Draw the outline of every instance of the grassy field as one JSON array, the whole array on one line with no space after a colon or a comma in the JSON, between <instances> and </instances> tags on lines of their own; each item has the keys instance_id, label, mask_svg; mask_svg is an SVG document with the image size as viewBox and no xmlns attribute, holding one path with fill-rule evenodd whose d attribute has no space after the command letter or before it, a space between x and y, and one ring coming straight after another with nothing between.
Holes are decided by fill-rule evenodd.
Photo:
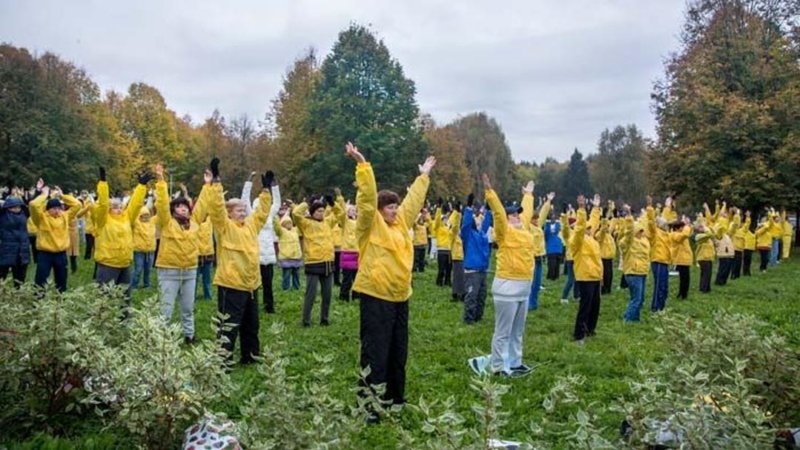
<instances>
[{"instance_id":1,"label":"grassy field","mask_svg":"<svg viewBox=\"0 0 800 450\"><path fill-rule=\"evenodd\" d=\"M530 376L502 381L512 387L503 400L503 410L512 413L502 432L503 438L526 441L529 437L528 425L541 419L545 413L540 404L558 375L581 374L588 379L579 391L583 399L605 405L627 394L626 379L636 376L638 363L658 361L669 349L669 343L659 341L654 329L655 320L649 313L649 289L640 325L624 324L621 318L627 303L628 291L618 289L619 273L615 273L613 293L602 298L597 336L579 347L572 342L571 334L577 307L574 302L563 306L559 300L564 277L556 282L546 281L538 310L528 315L524 346L524 363L537 367ZM490 296L484 320L477 325L466 326L461 323L462 303L452 302L449 288L438 288L434 282L436 267L433 263L424 274L414 274L414 293L410 305L410 337L406 395L409 400L455 398L457 411L473 421L470 405L478 401L474 392L468 388L472 374L466 363L469 357L489 353L493 326L493 310ZM773 325L794 346L800 346L800 309L797 302L800 289L800 258L795 257L764 274L755 271L753 276L734 280L724 287L712 286L711 294L701 295L697 290L699 275L693 267L689 300L676 301L677 278L672 276L666 314L681 313L702 320L710 320L714 312L721 309L752 314ZM274 279L277 314L261 316L262 346L270 323L278 321L285 323L285 353L290 359L290 373L301 377L314 362L313 353L333 354L334 371L330 382L337 396L348 398L357 379L359 346L358 304L334 301L331 308L331 326L319 327L319 302L315 305L313 327L300 327L302 291L281 292L279 275ZM121 432L100 429L100 423L89 422L77 435L58 439L40 436L24 443L10 443L9 448L128 448ZM226 413L235 421L241 401L259 389L260 380L254 367L242 367L234 369L232 376L238 388L230 399L211 408ZM387 424L367 428L358 441L361 448L396 448L398 434ZM196 326L198 339L213 339L211 319L216 310L216 302L198 300L196 306ZM621 416L605 412L599 422L610 439L616 435ZM92 263L81 260L79 273L69 278L71 287L90 281ZM420 426L416 417L404 411L402 420L412 429ZM137 301L156 292L152 288L135 292Z\"/></svg>"}]
</instances>

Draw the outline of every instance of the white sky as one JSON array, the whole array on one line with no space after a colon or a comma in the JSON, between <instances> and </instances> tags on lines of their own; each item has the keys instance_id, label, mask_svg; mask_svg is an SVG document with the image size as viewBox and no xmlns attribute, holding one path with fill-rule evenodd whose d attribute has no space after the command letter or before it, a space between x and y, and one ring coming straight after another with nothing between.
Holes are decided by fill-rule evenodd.
<instances>
[{"instance_id":1,"label":"white sky","mask_svg":"<svg viewBox=\"0 0 800 450\"><path fill-rule=\"evenodd\" d=\"M354 22L372 27L417 86L417 104L442 124L475 111L485 111L501 123L515 159L541 161L548 155L564 161L576 146L586 155L595 151L601 130L620 124L636 123L649 138L655 136L650 97L653 82L663 75L663 59L677 48L685 3L681 0L512 0L508 1L422 0L366 1L356 0L202 1L0 0L0 40L40 53L51 51L85 69L103 90L125 91L132 82L143 81L158 88L171 108L180 115L189 114L199 123L217 107L226 118L246 114L256 119L263 119L289 65L309 47L314 47L322 58L329 52L339 33Z\"/></svg>"}]
</instances>

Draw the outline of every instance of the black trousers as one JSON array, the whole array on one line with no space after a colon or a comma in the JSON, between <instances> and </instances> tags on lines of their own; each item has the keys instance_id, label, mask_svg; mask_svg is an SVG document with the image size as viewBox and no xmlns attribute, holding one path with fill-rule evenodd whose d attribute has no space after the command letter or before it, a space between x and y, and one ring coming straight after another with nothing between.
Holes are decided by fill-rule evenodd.
<instances>
[{"instance_id":1,"label":"black trousers","mask_svg":"<svg viewBox=\"0 0 800 450\"><path fill-rule=\"evenodd\" d=\"M770 255L771 250L769 249L759 249L760 257L760 266L759 268L761 272L762 272L766 271L768 266Z\"/></svg>"},{"instance_id":2,"label":"black trousers","mask_svg":"<svg viewBox=\"0 0 800 450\"><path fill-rule=\"evenodd\" d=\"M359 292L360 306L360 332L361 346L360 363L362 368L370 367L370 373L366 378L366 385L371 387L385 382L385 391L382 398L395 404L402 404L406 401L404 395L406 374L405 370L408 352L408 302L389 302Z\"/></svg>"},{"instance_id":3,"label":"black trousers","mask_svg":"<svg viewBox=\"0 0 800 450\"><path fill-rule=\"evenodd\" d=\"M742 266L743 260L743 252L737 249L734 253L734 258L730 276L731 279L736 279L740 277L741 273Z\"/></svg>"},{"instance_id":4,"label":"black trousers","mask_svg":"<svg viewBox=\"0 0 800 450\"><path fill-rule=\"evenodd\" d=\"M613 282L613 259L602 259L603 274L603 278L601 290L601 294L610 294Z\"/></svg>"},{"instance_id":5,"label":"black trousers","mask_svg":"<svg viewBox=\"0 0 800 450\"><path fill-rule=\"evenodd\" d=\"M273 284L274 264L270 264L266 265L260 265L260 274L262 285L262 291L263 303L265 312L270 314L275 312L274 305Z\"/></svg>"},{"instance_id":6,"label":"black trousers","mask_svg":"<svg viewBox=\"0 0 800 450\"><path fill-rule=\"evenodd\" d=\"M4 280L10 271L12 274L14 286L18 287L24 283L25 281L28 264L17 264L13 265L0 265L0 280Z\"/></svg>"},{"instance_id":7,"label":"black trousers","mask_svg":"<svg viewBox=\"0 0 800 450\"><path fill-rule=\"evenodd\" d=\"M337 286L341 286L341 269L340 265L341 255L341 251L336 249L334 256L333 279L333 283Z\"/></svg>"},{"instance_id":8,"label":"black trousers","mask_svg":"<svg viewBox=\"0 0 800 450\"><path fill-rule=\"evenodd\" d=\"M302 314L302 321L304 326L309 326L311 322L311 315L317 291L317 284L319 283L321 287L321 293L322 301L320 317L320 323L327 325L329 321L329 313L332 294L333 274L329 272L327 275L321 275L306 273L307 284L304 299Z\"/></svg>"},{"instance_id":9,"label":"black trousers","mask_svg":"<svg viewBox=\"0 0 800 450\"><path fill-rule=\"evenodd\" d=\"M31 249L32 257L31 261L32 260L34 264L38 264L38 251L36 245L36 235L29 235L30 249Z\"/></svg>"},{"instance_id":10,"label":"black trousers","mask_svg":"<svg viewBox=\"0 0 800 450\"><path fill-rule=\"evenodd\" d=\"M712 261L699 261L700 271L700 276L699 291L705 293L710 292L711 288L711 275L713 267Z\"/></svg>"},{"instance_id":11,"label":"black trousers","mask_svg":"<svg viewBox=\"0 0 800 450\"><path fill-rule=\"evenodd\" d=\"M718 259L719 263L715 284L721 286L726 285L730 274L731 269L733 265L734 257L724 257Z\"/></svg>"},{"instance_id":12,"label":"black trousers","mask_svg":"<svg viewBox=\"0 0 800 450\"><path fill-rule=\"evenodd\" d=\"M600 287L601 281L576 281L575 284L580 296L580 301L574 329L574 339L579 340L584 339L585 337L594 335L599 315L600 307Z\"/></svg>"},{"instance_id":13,"label":"black trousers","mask_svg":"<svg viewBox=\"0 0 800 450\"><path fill-rule=\"evenodd\" d=\"M90 233L85 234L86 244L84 255L84 260L88 260L92 258L94 249L95 237Z\"/></svg>"},{"instance_id":14,"label":"black trousers","mask_svg":"<svg viewBox=\"0 0 800 450\"><path fill-rule=\"evenodd\" d=\"M345 301L350 301L352 296L354 299L356 294L352 292L352 288L355 278L357 274L357 270L349 269L342 269L342 277L340 289L339 294L339 299Z\"/></svg>"},{"instance_id":15,"label":"black trousers","mask_svg":"<svg viewBox=\"0 0 800 450\"><path fill-rule=\"evenodd\" d=\"M438 268L436 282L437 286L451 286L451 281L452 265L451 254L449 250L443 250L439 249L437 253Z\"/></svg>"},{"instance_id":16,"label":"black trousers","mask_svg":"<svg viewBox=\"0 0 800 450\"><path fill-rule=\"evenodd\" d=\"M560 273L560 268L562 261L562 255L557 253L553 253L551 254L547 254L548 268L546 279L550 280L558 280Z\"/></svg>"},{"instance_id":17,"label":"black trousers","mask_svg":"<svg viewBox=\"0 0 800 450\"><path fill-rule=\"evenodd\" d=\"M255 362L253 356L260 356L259 327L259 318L257 296L257 291L249 292L218 286L218 311L228 316L225 320L230 329L220 329L220 334L227 339L221 346L230 353L228 357L231 359L238 335L241 336L241 357L240 362L244 364Z\"/></svg>"},{"instance_id":18,"label":"black trousers","mask_svg":"<svg viewBox=\"0 0 800 450\"><path fill-rule=\"evenodd\" d=\"M424 272L426 260L425 255L426 257L426 246L414 246L414 261L413 270L417 272Z\"/></svg>"},{"instance_id":19,"label":"black trousers","mask_svg":"<svg viewBox=\"0 0 800 450\"><path fill-rule=\"evenodd\" d=\"M65 251L56 253L44 251L38 251L38 259L35 277L35 284L40 287L44 287L51 271L53 272L55 285L59 292L65 292L67 288L67 277L68 269L67 256Z\"/></svg>"},{"instance_id":20,"label":"black trousers","mask_svg":"<svg viewBox=\"0 0 800 450\"><path fill-rule=\"evenodd\" d=\"M676 268L678 272L679 276L679 292L677 298L680 299L688 299L688 291L690 283L690 267L685 265L677 265Z\"/></svg>"},{"instance_id":21,"label":"black trousers","mask_svg":"<svg viewBox=\"0 0 800 450\"><path fill-rule=\"evenodd\" d=\"M751 276L751 268L752 262L753 250L744 249L743 257L742 272L744 276Z\"/></svg>"}]
</instances>

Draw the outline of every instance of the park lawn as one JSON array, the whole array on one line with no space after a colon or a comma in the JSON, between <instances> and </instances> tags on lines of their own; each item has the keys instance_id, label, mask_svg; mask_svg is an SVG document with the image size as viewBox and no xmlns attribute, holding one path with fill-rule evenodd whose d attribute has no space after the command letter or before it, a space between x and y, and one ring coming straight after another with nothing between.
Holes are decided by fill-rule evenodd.
<instances>
[{"instance_id":1,"label":"park lawn","mask_svg":"<svg viewBox=\"0 0 800 450\"><path fill-rule=\"evenodd\" d=\"M536 367L532 374L523 378L501 380L512 388L503 399L503 410L511 414L502 432L502 438L525 441L532 439L528 424L540 421L545 414L541 404L556 378L569 374L581 374L587 379L578 391L584 404L607 405L628 394L626 380L637 377L639 364L657 361L670 351L669 343L660 341L654 329L659 319L649 313L649 290L640 324L624 324L621 318L628 299L627 290L619 290L619 272L615 272L613 293L603 296L597 334L582 346L575 345L570 337L578 304L561 305L560 298L563 276L556 282L546 280L538 311L529 312L524 341L524 363ZM473 374L467 366L467 358L489 353L493 326L493 311L490 294L483 322L468 327L461 322L463 304L451 301L450 289L438 287L434 283L436 268L435 262L422 274L414 273L414 291L410 305L410 336L406 396L411 403L453 397L456 411L466 417L468 426L476 423L470 407L479 401L477 394L468 387ZM285 325L283 354L290 359L289 374L301 378L315 363L313 354L332 354L334 369L330 382L333 392L342 399L355 398L352 391L357 382L359 354L358 303L337 301L338 288L334 288L329 328L319 326L319 298L315 305L312 328L301 328L300 322L303 291L281 292L279 270L274 279L277 314L261 316L262 348L269 348L266 329L275 321ZM680 313L701 321L710 321L716 311L723 310L751 314L767 322L788 339L789 345L800 347L800 311L797 306L800 289L800 258L795 257L763 274L758 273L755 260L753 276L731 281L724 287L712 286L711 294L701 295L697 290L699 274L694 266L688 301L676 301L677 277L670 277L670 294L665 314ZM26 442L10 443L9 448L128 448L124 430L103 429L99 420L85 422L73 437L55 438L39 435ZM237 387L229 398L209 409L225 413L235 421L238 415L238 405L259 389L262 381L254 367L236 367L231 376ZM397 448L398 436L389 424L370 427L358 438L359 448ZM196 304L196 334L199 339L214 339L211 320L216 311L216 302L199 300ZM622 416L599 410L599 423L608 439L615 439ZM70 277L70 287L91 281L92 262L81 260L78 274ZM421 434L421 417L407 409L400 413L405 426ZM135 301L156 293L155 288L136 290ZM559 422L567 418L550 416L549 420ZM176 307L174 320L179 321L179 311Z\"/></svg>"}]
</instances>

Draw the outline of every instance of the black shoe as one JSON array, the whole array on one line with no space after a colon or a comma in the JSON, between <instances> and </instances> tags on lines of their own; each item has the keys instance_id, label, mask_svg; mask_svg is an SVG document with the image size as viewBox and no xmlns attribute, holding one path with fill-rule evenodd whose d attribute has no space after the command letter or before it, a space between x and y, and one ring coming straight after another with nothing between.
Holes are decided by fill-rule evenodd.
<instances>
[{"instance_id":1,"label":"black shoe","mask_svg":"<svg viewBox=\"0 0 800 450\"><path fill-rule=\"evenodd\" d=\"M194 337L190 337L186 336L185 338L184 336L184 344L187 345L192 345L196 343L196 341Z\"/></svg>"},{"instance_id":2,"label":"black shoe","mask_svg":"<svg viewBox=\"0 0 800 450\"><path fill-rule=\"evenodd\" d=\"M366 423L369 425L376 425L380 423L380 417L377 413L373 412L369 413L366 418Z\"/></svg>"},{"instance_id":3,"label":"black shoe","mask_svg":"<svg viewBox=\"0 0 800 450\"><path fill-rule=\"evenodd\" d=\"M321 326L328 326L330 325L328 320L321 320L320 323Z\"/></svg>"},{"instance_id":4,"label":"black shoe","mask_svg":"<svg viewBox=\"0 0 800 450\"><path fill-rule=\"evenodd\" d=\"M302 325L303 328L308 328L312 325L310 323L304 322Z\"/></svg>"},{"instance_id":5,"label":"black shoe","mask_svg":"<svg viewBox=\"0 0 800 450\"><path fill-rule=\"evenodd\" d=\"M274 308L270 308L272 309L265 309L265 314L275 314L275 312Z\"/></svg>"}]
</instances>

